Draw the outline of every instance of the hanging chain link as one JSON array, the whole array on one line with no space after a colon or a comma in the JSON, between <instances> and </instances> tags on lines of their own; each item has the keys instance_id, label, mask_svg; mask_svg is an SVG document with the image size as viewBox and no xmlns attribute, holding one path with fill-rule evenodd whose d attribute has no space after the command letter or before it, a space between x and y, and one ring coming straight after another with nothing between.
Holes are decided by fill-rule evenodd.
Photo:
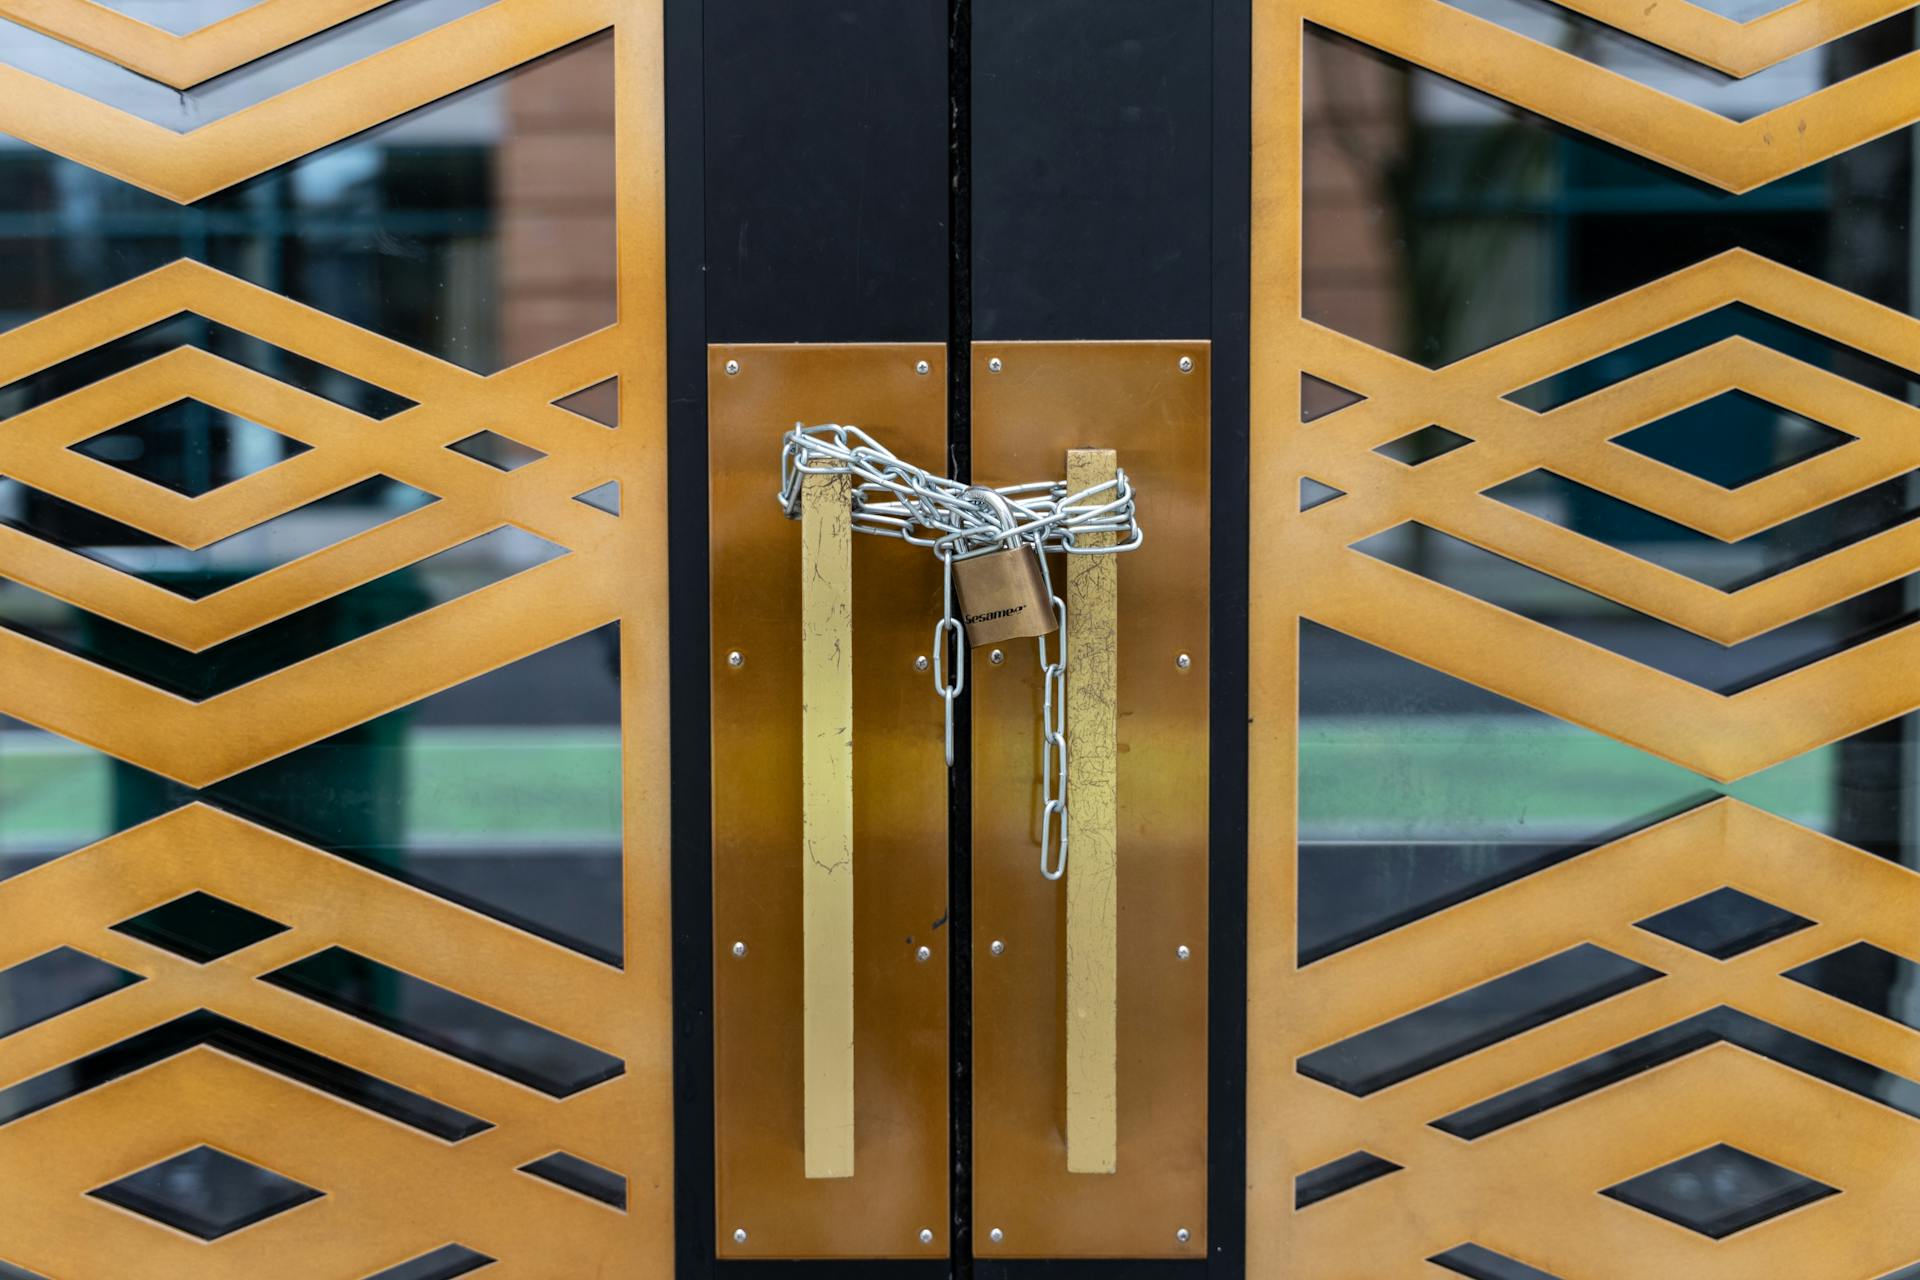
<instances>
[{"instance_id":1,"label":"hanging chain link","mask_svg":"<svg viewBox=\"0 0 1920 1280\"><path fill-rule=\"evenodd\" d=\"M954 702L965 688L966 648L962 623L954 608L953 565L955 559L1023 546L1035 547L1058 629L1058 661L1051 661L1046 635L1036 638L1042 676L1040 866L1044 877L1056 881L1066 872L1068 847L1066 699L1068 615L1065 601L1054 591L1046 553L1113 554L1134 550L1143 544L1131 486L1123 470L1112 480L1071 494L1063 482L1040 481L995 488L974 486L934 474L900 459L855 425L797 425L784 437L780 501L789 519L800 517L801 477L811 474L847 475L853 478L851 525L856 532L892 537L933 549L943 566L943 610L935 629L932 667L935 690L945 703L945 745L948 767L954 763ZM1111 545L1084 545L1078 540L1091 534L1115 534Z\"/></svg>"}]
</instances>

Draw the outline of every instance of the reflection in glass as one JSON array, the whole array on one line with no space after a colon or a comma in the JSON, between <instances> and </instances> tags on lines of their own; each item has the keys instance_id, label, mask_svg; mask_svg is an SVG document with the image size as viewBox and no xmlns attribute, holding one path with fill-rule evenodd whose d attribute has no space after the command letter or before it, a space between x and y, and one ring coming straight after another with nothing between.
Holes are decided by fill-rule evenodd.
<instances>
[{"instance_id":1,"label":"reflection in glass","mask_svg":"<svg viewBox=\"0 0 1920 1280\"><path fill-rule=\"evenodd\" d=\"M309 445L191 398L183 399L71 446L73 450L187 497L197 497L306 451Z\"/></svg>"},{"instance_id":2,"label":"reflection in glass","mask_svg":"<svg viewBox=\"0 0 1920 1280\"><path fill-rule=\"evenodd\" d=\"M1365 1151L1358 1151L1299 1175L1296 1179L1295 1209L1302 1209L1399 1170L1402 1166Z\"/></svg>"},{"instance_id":3,"label":"reflection in glass","mask_svg":"<svg viewBox=\"0 0 1920 1280\"><path fill-rule=\"evenodd\" d=\"M366 1280L455 1280L490 1264L495 1260L489 1256L456 1244L447 1246L392 1268L381 1271Z\"/></svg>"},{"instance_id":4,"label":"reflection in glass","mask_svg":"<svg viewBox=\"0 0 1920 1280\"><path fill-rule=\"evenodd\" d=\"M1744 248L1903 311L1913 309L1906 228L1912 206L1912 151L1905 132L1876 140L1742 195L1731 195L1319 28L1308 27L1303 63L1305 104L1303 310L1307 318L1425 364L1442 365L1731 248ZM1793 98L1914 48L1913 15L1905 13L1785 66ZM1674 93L1720 74L1656 56L1659 88ZM1823 367L1857 377L1851 360L1787 336L1781 348ZM1559 8L1500 0L1504 8L1553 15ZM1729 83L1729 93L1751 93L1762 76ZM1466 8L1494 0L1460 0ZM1472 434L1472 423L1448 424Z\"/></svg>"},{"instance_id":5,"label":"reflection in glass","mask_svg":"<svg viewBox=\"0 0 1920 1280\"><path fill-rule=\"evenodd\" d=\"M27 143L0 137L0 331L182 258L192 259L486 374L614 322L613 97L611 36L587 40L184 207ZM294 50L346 39L351 23Z\"/></svg>"},{"instance_id":6,"label":"reflection in glass","mask_svg":"<svg viewBox=\"0 0 1920 1280\"><path fill-rule=\"evenodd\" d=\"M1862 598L1841 602L1732 645L1720 644L1418 522L1409 522L1354 543L1356 550L1654 669L1723 695L1735 694L1905 626L1920 617L1920 608L1895 612L1862 608L1873 601ZM1738 547L1699 537L1695 544L1728 560L1740 554Z\"/></svg>"},{"instance_id":7,"label":"reflection in glass","mask_svg":"<svg viewBox=\"0 0 1920 1280\"><path fill-rule=\"evenodd\" d=\"M0 20L0 61L166 129L185 133L224 118L486 6L494 0L388 0L370 12L327 29L324 34L297 43L182 91L152 80L74 45L14 21ZM191 0L137 5L135 0L120 0L145 21L162 20L192 31L241 6L233 0Z\"/></svg>"},{"instance_id":8,"label":"reflection in glass","mask_svg":"<svg viewBox=\"0 0 1920 1280\"><path fill-rule=\"evenodd\" d=\"M1363 1097L1661 977L1659 972L1586 942L1569 950L1495 978L1299 1058L1300 1074Z\"/></svg>"},{"instance_id":9,"label":"reflection in glass","mask_svg":"<svg viewBox=\"0 0 1920 1280\"><path fill-rule=\"evenodd\" d=\"M140 976L68 947L60 947L0 972L0 1037L13 1034L119 990L141 980Z\"/></svg>"},{"instance_id":10,"label":"reflection in glass","mask_svg":"<svg viewBox=\"0 0 1920 1280\"><path fill-rule=\"evenodd\" d=\"M88 1192L98 1199L211 1242L323 1196L323 1192L208 1146L203 1145Z\"/></svg>"},{"instance_id":11,"label":"reflection in glass","mask_svg":"<svg viewBox=\"0 0 1920 1280\"><path fill-rule=\"evenodd\" d=\"M1718 1240L1800 1207L1839 1193L1839 1189L1724 1143L1703 1150L1602 1190L1602 1194Z\"/></svg>"},{"instance_id":12,"label":"reflection in glass","mask_svg":"<svg viewBox=\"0 0 1920 1280\"><path fill-rule=\"evenodd\" d=\"M620 1074L624 1064L611 1055L341 947L331 947L264 976L263 980L353 1015L560 1099Z\"/></svg>"},{"instance_id":13,"label":"reflection in glass","mask_svg":"<svg viewBox=\"0 0 1920 1280\"><path fill-rule=\"evenodd\" d=\"M194 701L203 701L566 554L561 547L512 527L503 527L200 651L192 653L28 587L0 580L0 628L20 633Z\"/></svg>"},{"instance_id":14,"label":"reflection in glass","mask_svg":"<svg viewBox=\"0 0 1920 1280\"><path fill-rule=\"evenodd\" d=\"M1434 1256L1427 1260L1440 1268L1477 1280L1559 1280L1551 1274L1475 1244L1468 1243Z\"/></svg>"}]
</instances>

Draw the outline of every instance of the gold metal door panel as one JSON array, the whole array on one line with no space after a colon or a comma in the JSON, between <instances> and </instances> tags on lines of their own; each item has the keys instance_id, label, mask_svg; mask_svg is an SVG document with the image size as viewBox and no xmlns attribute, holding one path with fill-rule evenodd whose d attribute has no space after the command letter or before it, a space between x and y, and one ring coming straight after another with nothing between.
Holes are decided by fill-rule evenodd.
<instances>
[{"instance_id":1,"label":"gold metal door panel","mask_svg":"<svg viewBox=\"0 0 1920 1280\"><path fill-rule=\"evenodd\" d=\"M1920 1239L1897 1214L1920 1179L1914 1016L1897 992L1914 974L1911 714L1920 704L1906 600L1920 556L1901 498L1919 461L1909 373L1920 363L1920 320L1873 278L1880 251L1842 235L1799 256L1792 236L1687 256L1663 240L1679 223L1584 244L1629 285L1550 311L1506 268L1593 157L1617 180L1615 211L1677 173L1726 227L1739 192L1805 193L1821 236L1891 196L1842 181L1879 164L1861 149L1920 117L1911 35L1822 85L1775 77L1740 114L1681 100L1667 82L1439 0L1272 0L1255 6L1253 227L1251 620L1248 1147L1249 1275L1319 1277L1463 1274L1885 1277L1920 1260ZM1741 25L1689 5L1566 5L1706 66L1744 77L1908 8L1803 0ZM1413 216L1500 219L1476 257L1418 259L1395 234L1379 174L1439 154L1472 125L1543 138L1529 168L1474 170L1494 196ZM1673 445L1674 421L1733 395L1828 436L1802 456L1769 455L1747 475ZM1444 313L1407 265L1472 261L1471 306ZM1418 348L1443 313L1460 336ZM1814 526L1824 540L1786 554Z\"/></svg>"},{"instance_id":2,"label":"gold metal door panel","mask_svg":"<svg viewBox=\"0 0 1920 1280\"><path fill-rule=\"evenodd\" d=\"M93 183L169 227L227 228L104 281L84 253L50 241L45 286L13 273L9 314L33 316L0 335L6 523L0 538L0 989L0 1261L45 1276L366 1276L448 1248L486 1256L501 1275L664 1274L672 1244L664 654L646 623L665 614L662 118L659 9L639 3L504 0L205 124L173 130L11 65L0 67L12 214L44 170L75 191ZM487 174L463 229L381 241L351 217L316 219L312 153L422 107L395 128L445 140L444 98L482 82L498 114L459 135ZM274 1L180 38L89 3L21 0L0 15L184 91L376 6ZM198 492L91 449L104 434L148 431L183 403L212 413L222 445L182 455L225 468ZM199 1225L128 1190L153 1165L204 1170L212 1160L284 1196L252 1214ZM346 272L402 261L436 277L444 316L486 320L481 335L420 322L402 337L335 312L384 313ZM529 881L562 879L595 868L594 937L574 933ZM575 144L595 159L562 202L529 166L529 152ZM281 286L263 282L262 258L308 251L330 235L332 296L292 259ZM522 235L563 226L604 254L530 263ZM462 301L456 263L487 270L501 254L500 293ZM278 233L248 220L261 192L291 193ZM329 156L391 162L386 131ZM0 28L0 59L26 57L12 26Z\"/></svg>"},{"instance_id":3,"label":"gold metal door panel","mask_svg":"<svg viewBox=\"0 0 1920 1280\"><path fill-rule=\"evenodd\" d=\"M877 536L853 539L854 1038L855 1156L852 1177L806 1177L803 1082L800 523L786 519L779 505L781 438L796 422L858 424L907 461L938 469L947 442L945 347L933 344L719 345L709 349L713 678L716 1248L721 1257L945 1257L948 1242L947 787L940 702L926 660L942 604L939 565L929 550Z\"/></svg>"},{"instance_id":4,"label":"gold metal door panel","mask_svg":"<svg viewBox=\"0 0 1920 1280\"><path fill-rule=\"evenodd\" d=\"M1207 1188L1207 915L1209 348L1204 342L977 343L973 353L973 477L990 486L1065 475L1069 449L1112 449L1135 487L1144 546L1115 559L1118 574L1117 909L1117 1155L1114 1173L1069 1173L1066 1142L1065 885L1041 878L1037 839L1039 674L1031 642L1007 641L1001 665L976 649L967 679L974 704L974 1248L981 1257L1205 1257ZM1066 572L1054 569L1055 592L1065 592Z\"/></svg>"}]
</instances>

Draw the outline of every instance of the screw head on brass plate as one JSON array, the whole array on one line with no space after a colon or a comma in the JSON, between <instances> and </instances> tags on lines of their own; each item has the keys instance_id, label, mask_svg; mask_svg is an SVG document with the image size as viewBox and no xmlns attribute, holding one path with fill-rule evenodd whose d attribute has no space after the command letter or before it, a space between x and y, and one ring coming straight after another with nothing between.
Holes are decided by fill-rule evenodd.
<instances>
[{"instance_id":1,"label":"screw head on brass plate","mask_svg":"<svg viewBox=\"0 0 1920 1280\"><path fill-rule=\"evenodd\" d=\"M1002 1229L996 1227L989 1231L989 1237L990 1241L997 1244L1003 1242L1004 1236Z\"/></svg>"},{"instance_id":2,"label":"screw head on brass plate","mask_svg":"<svg viewBox=\"0 0 1920 1280\"><path fill-rule=\"evenodd\" d=\"M929 947L922 945L916 950L916 959L920 962L924 962L929 961L932 953Z\"/></svg>"},{"instance_id":3,"label":"screw head on brass plate","mask_svg":"<svg viewBox=\"0 0 1920 1280\"><path fill-rule=\"evenodd\" d=\"M994 665L1000 665L1004 663L1005 656L1003 651L997 648L992 650L989 656L990 662Z\"/></svg>"},{"instance_id":4,"label":"screw head on brass plate","mask_svg":"<svg viewBox=\"0 0 1920 1280\"><path fill-rule=\"evenodd\" d=\"M741 652L737 651L730 651L727 656L727 662L730 667L739 668L743 666L745 661L744 656Z\"/></svg>"},{"instance_id":5,"label":"screw head on brass plate","mask_svg":"<svg viewBox=\"0 0 1920 1280\"><path fill-rule=\"evenodd\" d=\"M930 373L930 365L928 361L924 360L919 360L915 366L917 374L924 375Z\"/></svg>"},{"instance_id":6,"label":"screw head on brass plate","mask_svg":"<svg viewBox=\"0 0 1920 1280\"><path fill-rule=\"evenodd\" d=\"M736 1228L733 1234L733 1239L736 1244L745 1244L748 1238L748 1232L743 1228Z\"/></svg>"},{"instance_id":7,"label":"screw head on brass plate","mask_svg":"<svg viewBox=\"0 0 1920 1280\"><path fill-rule=\"evenodd\" d=\"M747 945L742 941L736 941L732 944L731 951L736 958L743 957L747 954Z\"/></svg>"},{"instance_id":8,"label":"screw head on brass plate","mask_svg":"<svg viewBox=\"0 0 1920 1280\"><path fill-rule=\"evenodd\" d=\"M1000 357L991 357L988 363L988 370L995 373L1002 371L1003 363Z\"/></svg>"},{"instance_id":9,"label":"screw head on brass plate","mask_svg":"<svg viewBox=\"0 0 1920 1280\"><path fill-rule=\"evenodd\" d=\"M1176 1232L1176 1239L1178 1243L1185 1244L1190 1240L1190 1233L1187 1228L1181 1227Z\"/></svg>"},{"instance_id":10,"label":"screw head on brass plate","mask_svg":"<svg viewBox=\"0 0 1920 1280\"><path fill-rule=\"evenodd\" d=\"M1179 358L1178 366L1181 372L1191 372L1194 366L1192 358L1188 356L1183 356Z\"/></svg>"},{"instance_id":11,"label":"screw head on brass plate","mask_svg":"<svg viewBox=\"0 0 1920 1280\"><path fill-rule=\"evenodd\" d=\"M1178 959L1183 961L1189 959L1191 955L1191 951L1187 945L1181 943L1176 950L1176 955Z\"/></svg>"},{"instance_id":12,"label":"screw head on brass plate","mask_svg":"<svg viewBox=\"0 0 1920 1280\"><path fill-rule=\"evenodd\" d=\"M990 950L993 955L1002 955L1005 949L1004 941L996 939L991 942L990 946Z\"/></svg>"},{"instance_id":13,"label":"screw head on brass plate","mask_svg":"<svg viewBox=\"0 0 1920 1280\"><path fill-rule=\"evenodd\" d=\"M922 655L915 658L914 664L915 670L924 672L929 669L930 664L927 656Z\"/></svg>"},{"instance_id":14,"label":"screw head on brass plate","mask_svg":"<svg viewBox=\"0 0 1920 1280\"><path fill-rule=\"evenodd\" d=\"M1186 670L1190 668L1192 664L1192 660L1189 654L1181 653L1176 657L1176 667L1181 670Z\"/></svg>"},{"instance_id":15,"label":"screw head on brass plate","mask_svg":"<svg viewBox=\"0 0 1920 1280\"><path fill-rule=\"evenodd\" d=\"M934 1239L934 1234L931 1229L924 1228L919 1231L919 1239L922 1244L932 1244Z\"/></svg>"},{"instance_id":16,"label":"screw head on brass plate","mask_svg":"<svg viewBox=\"0 0 1920 1280\"><path fill-rule=\"evenodd\" d=\"M733 359L729 359L724 366L726 374L730 376L737 375L740 370L740 365L738 361Z\"/></svg>"}]
</instances>

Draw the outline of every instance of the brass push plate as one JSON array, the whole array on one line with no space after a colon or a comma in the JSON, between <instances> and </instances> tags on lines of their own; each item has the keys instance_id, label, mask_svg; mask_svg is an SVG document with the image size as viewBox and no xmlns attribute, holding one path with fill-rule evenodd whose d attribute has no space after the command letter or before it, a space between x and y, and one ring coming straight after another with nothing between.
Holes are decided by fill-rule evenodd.
<instances>
[{"instance_id":1,"label":"brass push plate","mask_svg":"<svg viewBox=\"0 0 1920 1280\"><path fill-rule=\"evenodd\" d=\"M987 486L1064 476L1069 449L1112 448L1135 488L1145 545L1118 557L1117 826L1117 1150L1112 1173L1069 1173L1066 1144L1064 885L1041 878L1036 811L1041 683L1032 641L1009 641L999 665L977 650L968 679L973 701L973 841L974 1249L982 1257L1205 1257L1207 1253L1207 884L1210 351L1205 342L980 344L973 349L973 480Z\"/></svg>"},{"instance_id":2,"label":"brass push plate","mask_svg":"<svg viewBox=\"0 0 1920 1280\"><path fill-rule=\"evenodd\" d=\"M947 446L945 348L938 344L717 346L709 350L711 525L716 1242L720 1258L944 1257L948 1242L947 798L942 705L918 659L927 656L941 606L941 572L931 552L891 538L853 539L855 1169L852 1177L808 1179L803 1157L800 525L785 518L779 505L781 437L797 422L859 424L906 460L940 469Z\"/></svg>"}]
</instances>

